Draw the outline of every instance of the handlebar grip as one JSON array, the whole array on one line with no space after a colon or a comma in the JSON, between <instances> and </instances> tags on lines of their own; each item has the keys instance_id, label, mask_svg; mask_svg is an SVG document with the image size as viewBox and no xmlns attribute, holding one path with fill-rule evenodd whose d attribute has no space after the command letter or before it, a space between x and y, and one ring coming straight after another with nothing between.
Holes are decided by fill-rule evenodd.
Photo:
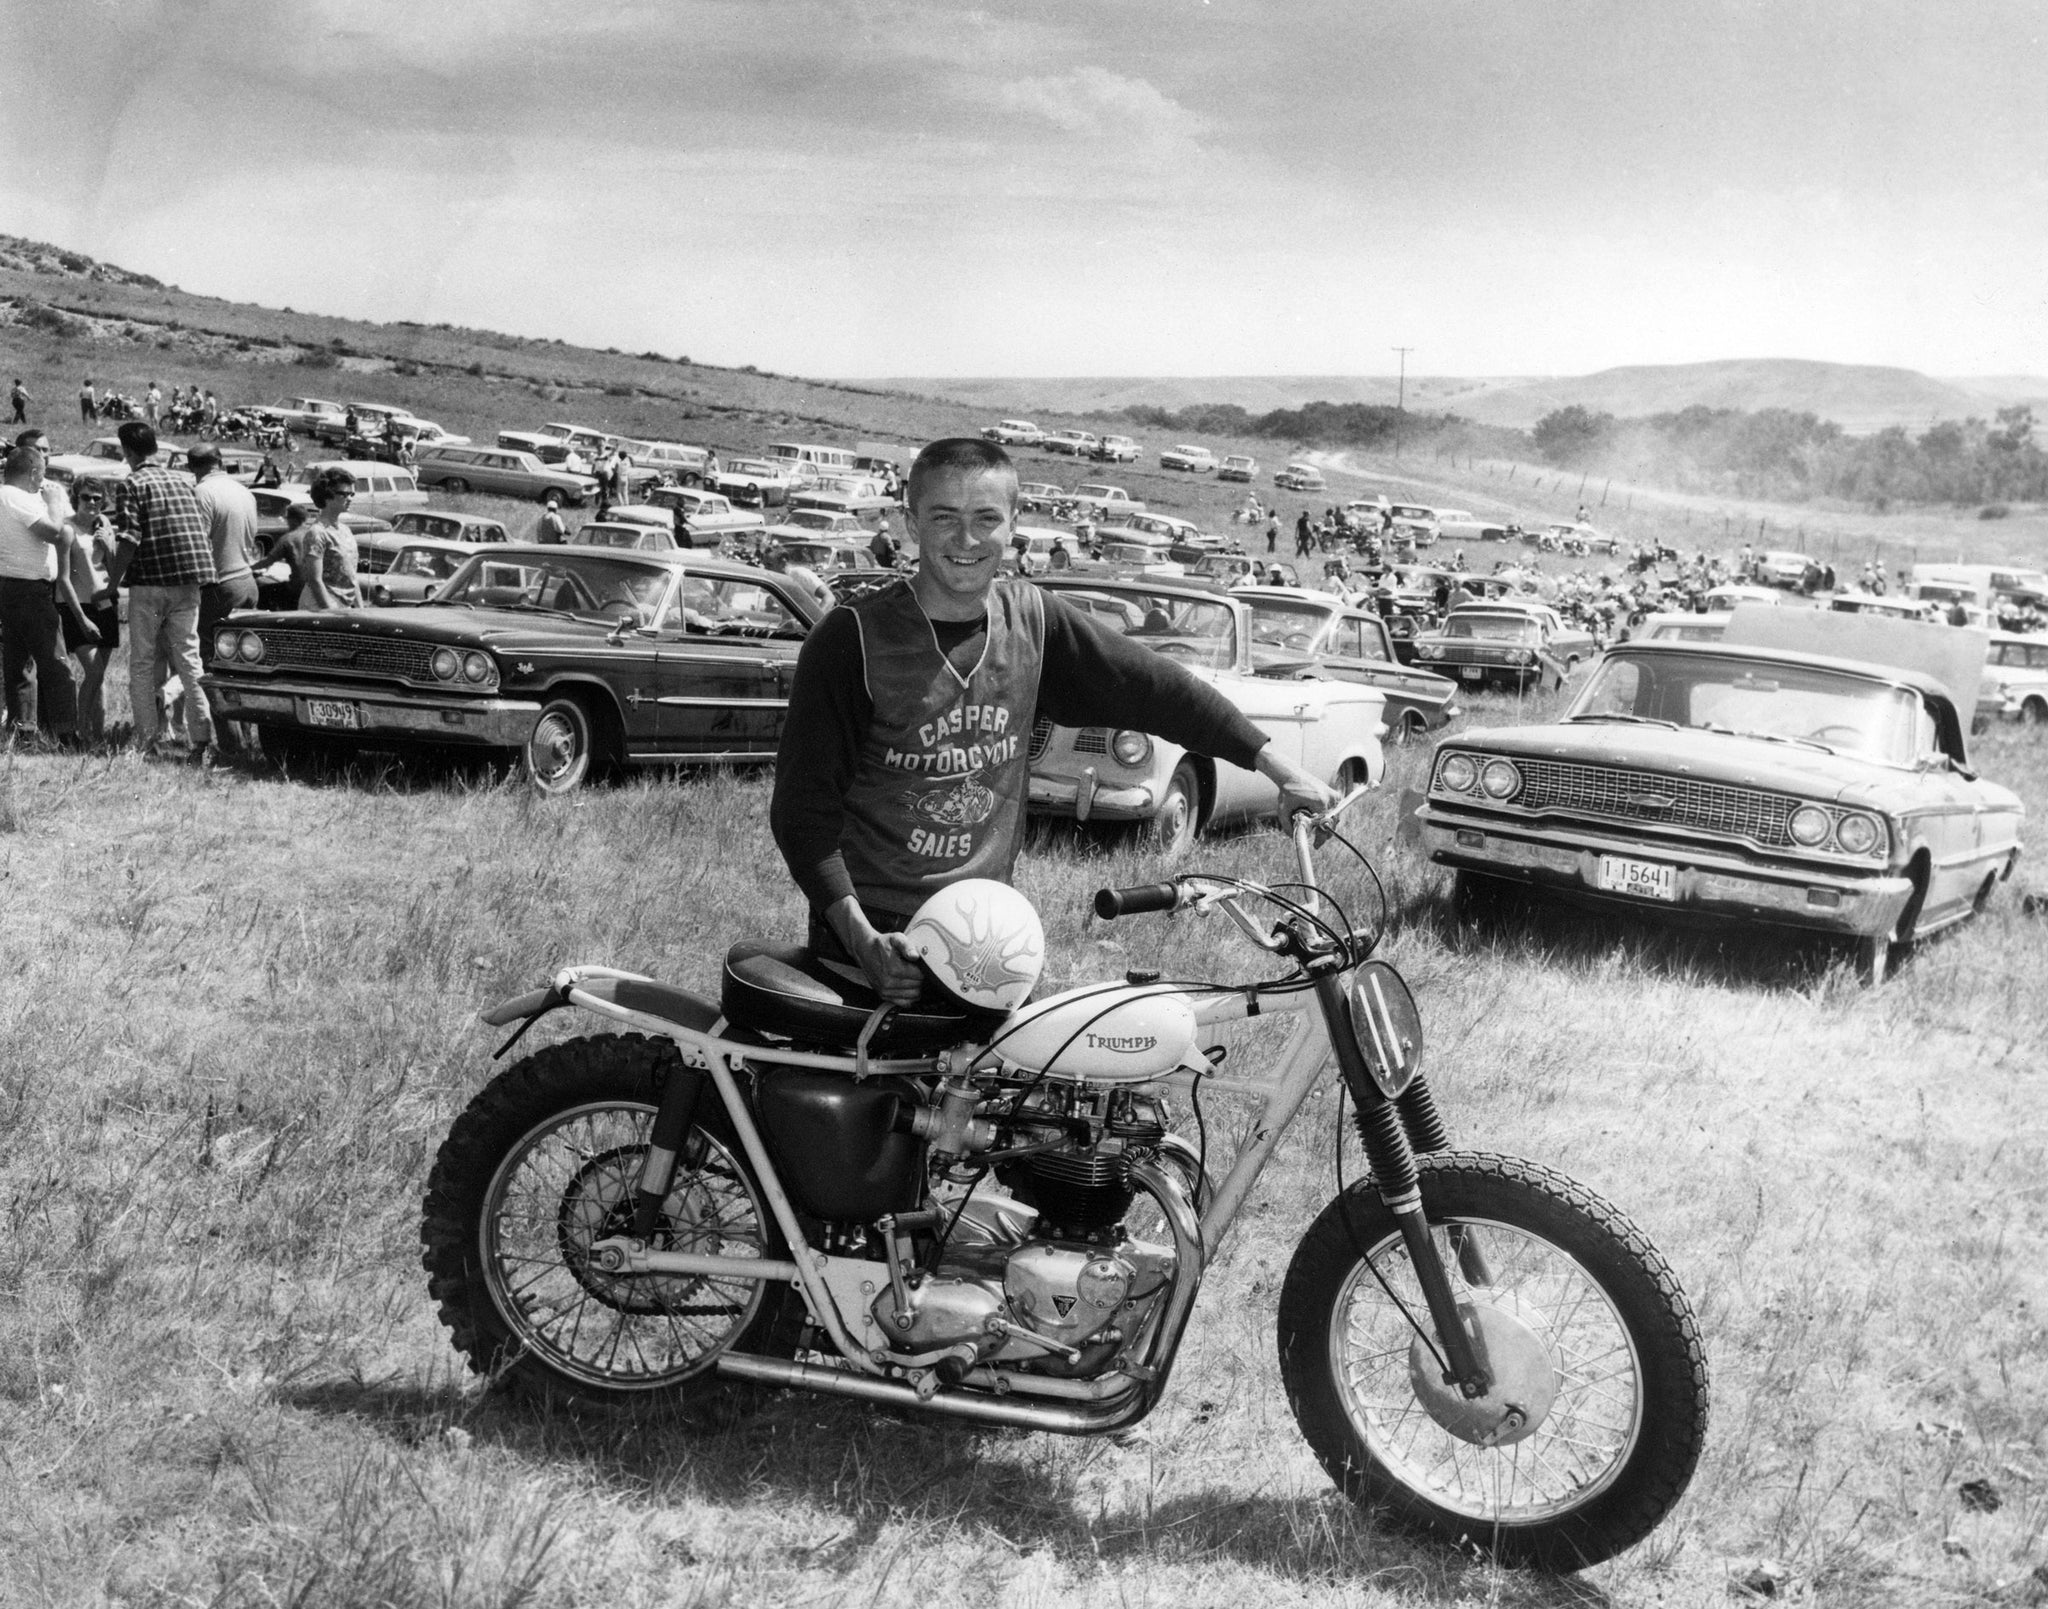
<instances>
[{"instance_id":1,"label":"handlebar grip","mask_svg":"<svg viewBox=\"0 0 2048 1609\"><path fill-rule=\"evenodd\" d=\"M1180 889L1177 883L1169 882L1123 888L1104 888L1097 891L1094 901L1095 914L1105 920L1112 920L1120 916L1172 910L1180 902Z\"/></svg>"}]
</instances>

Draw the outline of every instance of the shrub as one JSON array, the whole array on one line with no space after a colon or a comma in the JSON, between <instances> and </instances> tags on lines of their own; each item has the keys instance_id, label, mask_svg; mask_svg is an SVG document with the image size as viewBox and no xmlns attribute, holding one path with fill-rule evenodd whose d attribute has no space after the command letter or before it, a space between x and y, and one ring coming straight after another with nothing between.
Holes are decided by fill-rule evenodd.
<instances>
[{"instance_id":1,"label":"shrub","mask_svg":"<svg viewBox=\"0 0 2048 1609\"><path fill-rule=\"evenodd\" d=\"M465 371L468 375L474 378L484 378L485 370L483 363L479 360L468 365Z\"/></svg>"},{"instance_id":2,"label":"shrub","mask_svg":"<svg viewBox=\"0 0 2048 1609\"><path fill-rule=\"evenodd\" d=\"M67 337L83 333L86 327L82 321L70 317L54 307L35 303L25 303L20 320L27 327L61 337Z\"/></svg>"},{"instance_id":3,"label":"shrub","mask_svg":"<svg viewBox=\"0 0 2048 1609\"><path fill-rule=\"evenodd\" d=\"M418 364L409 360L399 360L393 365L393 373L402 377L415 377L421 372Z\"/></svg>"},{"instance_id":4,"label":"shrub","mask_svg":"<svg viewBox=\"0 0 2048 1609\"><path fill-rule=\"evenodd\" d=\"M1977 517L1981 520L1992 520L2008 518L2010 514L2010 507L2004 503L1990 503L1980 509Z\"/></svg>"},{"instance_id":5,"label":"shrub","mask_svg":"<svg viewBox=\"0 0 2048 1609\"><path fill-rule=\"evenodd\" d=\"M604 391L607 396L628 397L636 395L636 388L628 383L620 382L613 382L605 384Z\"/></svg>"},{"instance_id":6,"label":"shrub","mask_svg":"<svg viewBox=\"0 0 2048 1609\"><path fill-rule=\"evenodd\" d=\"M339 360L332 352L317 348L308 348L298 353L293 361L297 366L315 369L332 369L339 367Z\"/></svg>"}]
</instances>

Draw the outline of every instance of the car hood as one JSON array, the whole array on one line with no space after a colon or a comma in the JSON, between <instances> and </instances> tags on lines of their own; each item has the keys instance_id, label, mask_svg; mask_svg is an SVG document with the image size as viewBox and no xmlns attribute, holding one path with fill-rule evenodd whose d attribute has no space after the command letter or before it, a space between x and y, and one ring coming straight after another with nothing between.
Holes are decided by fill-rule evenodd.
<instances>
[{"instance_id":1,"label":"car hood","mask_svg":"<svg viewBox=\"0 0 2048 1609\"><path fill-rule=\"evenodd\" d=\"M243 612L239 618L251 626L311 630L337 636L381 637L493 648L500 651L539 650L550 646L581 647L604 640L614 628L602 621L547 614L531 614L501 609L427 606L383 608L372 611L339 611Z\"/></svg>"},{"instance_id":2,"label":"car hood","mask_svg":"<svg viewBox=\"0 0 2048 1609\"><path fill-rule=\"evenodd\" d=\"M1878 807L1896 803L1922 779L1915 772L1844 754L1833 755L1803 746L1701 731L1590 722L1471 730L1445 742L1444 747L1475 748L1512 757L1560 759L1685 776L1689 780L1753 788L1850 805Z\"/></svg>"}]
</instances>

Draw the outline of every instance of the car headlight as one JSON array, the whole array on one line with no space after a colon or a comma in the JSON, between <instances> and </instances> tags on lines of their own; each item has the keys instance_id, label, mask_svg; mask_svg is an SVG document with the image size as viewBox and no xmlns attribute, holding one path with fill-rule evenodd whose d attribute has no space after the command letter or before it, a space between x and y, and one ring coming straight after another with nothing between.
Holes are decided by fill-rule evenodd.
<instances>
[{"instance_id":1,"label":"car headlight","mask_svg":"<svg viewBox=\"0 0 2048 1609\"><path fill-rule=\"evenodd\" d=\"M493 663L489 656L479 651L471 651L463 656L462 671L464 680L472 684L482 684L491 679L493 672Z\"/></svg>"},{"instance_id":2,"label":"car headlight","mask_svg":"<svg viewBox=\"0 0 2048 1609\"><path fill-rule=\"evenodd\" d=\"M1525 649L1519 649L1514 651L1511 657L1512 662L1519 665L1527 665L1533 662L1535 656L1532 651Z\"/></svg>"},{"instance_id":3,"label":"car headlight","mask_svg":"<svg viewBox=\"0 0 2048 1609\"><path fill-rule=\"evenodd\" d=\"M1788 824L1789 833L1796 844L1808 848L1820 847L1828 837L1831 823L1827 812L1813 805L1801 805L1792 812Z\"/></svg>"},{"instance_id":4,"label":"car headlight","mask_svg":"<svg viewBox=\"0 0 2048 1609\"><path fill-rule=\"evenodd\" d=\"M1517 766L1503 759L1487 761L1481 772L1481 789L1488 797L1497 800L1508 800L1521 790L1522 778Z\"/></svg>"},{"instance_id":5,"label":"car headlight","mask_svg":"<svg viewBox=\"0 0 2048 1609\"><path fill-rule=\"evenodd\" d=\"M1129 767L1140 766L1151 754L1151 738L1144 732L1126 729L1116 731L1111 740L1110 749L1113 756L1119 763Z\"/></svg>"},{"instance_id":6,"label":"car headlight","mask_svg":"<svg viewBox=\"0 0 2048 1609\"><path fill-rule=\"evenodd\" d=\"M1477 763L1472 757L1461 753L1455 753L1444 758L1439 773L1439 781L1444 788L1456 792L1471 792L1478 782L1479 770Z\"/></svg>"},{"instance_id":7,"label":"car headlight","mask_svg":"<svg viewBox=\"0 0 2048 1609\"><path fill-rule=\"evenodd\" d=\"M1442 656L1443 650L1440 646L1428 643L1422 643L1417 645L1416 653L1419 658L1436 659Z\"/></svg>"},{"instance_id":8,"label":"car headlight","mask_svg":"<svg viewBox=\"0 0 2048 1609\"><path fill-rule=\"evenodd\" d=\"M430 662L433 675L438 679L445 681L454 681L461 675L461 656L451 648L444 647L435 651Z\"/></svg>"},{"instance_id":9,"label":"car headlight","mask_svg":"<svg viewBox=\"0 0 2048 1609\"><path fill-rule=\"evenodd\" d=\"M1885 841L1884 829L1874 817L1860 813L1850 813L1841 818L1835 829L1837 842L1845 852L1856 855L1870 854L1881 850Z\"/></svg>"},{"instance_id":10,"label":"car headlight","mask_svg":"<svg viewBox=\"0 0 2048 1609\"><path fill-rule=\"evenodd\" d=\"M253 664L261 662L265 656L265 643L259 634L253 631L244 631L240 634L238 647L240 656L244 661Z\"/></svg>"},{"instance_id":11,"label":"car headlight","mask_svg":"<svg viewBox=\"0 0 2048 1609\"><path fill-rule=\"evenodd\" d=\"M233 630L225 629L217 632L214 643L214 655L216 659L230 660L238 658L240 634Z\"/></svg>"}]
</instances>

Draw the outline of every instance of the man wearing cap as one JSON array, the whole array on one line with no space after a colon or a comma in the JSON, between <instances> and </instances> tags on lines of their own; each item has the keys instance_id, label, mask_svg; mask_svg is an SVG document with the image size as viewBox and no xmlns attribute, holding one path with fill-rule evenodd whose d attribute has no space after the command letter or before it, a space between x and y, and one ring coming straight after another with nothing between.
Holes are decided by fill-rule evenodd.
<instances>
[{"instance_id":1,"label":"man wearing cap","mask_svg":"<svg viewBox=\"0 0 2048 1609\"><path fill-rule=\"evenodd\" d=\"M1038 714L1064 725L1134 728L1258 773L1277 784L1280 814L1328 808L1336 795L1269 745L1266 735L1209 684L1022 577L998 577L1017 513L1018 473L1000 447L977 436L934 441L919 454L910 474L906 520L919 554L913 575L828 611L805 641L791 688L769 820L776 842L812 910L810 948L823 959L857 966L880 996L901 1005L917 1000L925 977L902 929L930 894L968 878L1008 880L1022 840L1029 772L1028 741Z\"/></svg>"},{"instance_id":2,"label":"man wearing cap","mask_svg":"<svg viewBox=\"0 0 2048 1609\"><path fill-rule=\"evenodd\" d=\"M566 526L560 511L560 498L558 493L549 492L546 497L543 511L540 517L536 538L539 543L547 545L564 545L567 540Z\"/></svg>"},{"instance_id":3,"label":"man wearing cap","mask_svg":"<svg viewBox=\"0 0 2048 1609\"><path fill-rule=\"evenodd\" d=\"M193 493L206 519L216 578L201 587L198 618L199 644L202 658L210 658L215 630L233 610L256 607L258 595L252 567L260 556L257 534L258 510L252 493L222 469L217 446L201 441L187 452L188 467L197 480ZM216 741L226 753L240 750L239 738L231 726L223 725L216 729Z\"/></svg>"},{"instance_id":4,"label":"man wearing cap","mask_svg":"<svg viewBox=\"0 0 2048 1609\"><path fill-rule=\"evenodd\" d=\"M156 429L144 421L127 421L117 431L129 475L115 482L113 521L121 535L109 563L108 597L117 593L124 580L129 584L129 682L135 746L149 757L166 758L174 751L158 742L160 719L157 691L173 671L185 688L187 729L194 759L202 759L212 747L213 728L201 678L199 615L202 589L216 578L208 519L192 486L158 462Z\"/></svg>"}]
</instances>

